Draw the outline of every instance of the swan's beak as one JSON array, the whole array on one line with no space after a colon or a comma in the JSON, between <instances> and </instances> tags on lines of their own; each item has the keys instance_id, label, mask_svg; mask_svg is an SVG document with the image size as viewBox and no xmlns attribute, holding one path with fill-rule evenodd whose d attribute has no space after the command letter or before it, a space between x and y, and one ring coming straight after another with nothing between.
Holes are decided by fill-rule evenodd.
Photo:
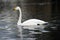
<instances>
[{"instance_id":1,"label":"swan's beak","mask_svg":"<svg viewBox=\"0 0 60 40\"><path fill-rule=\"evenodd\" d=\"M14 10L15 11L16 11L16 7L12 9Z\"/></svg>"},{"instance_id":2,"label":"swan's beak","mask_svg":"<svg viewBox=\"0 0 60 40\"><path fill-rule=\"evenodd\" d=\"M43 25L48 25L48 23L44 23Z\"/></svg>"}]
</instances>

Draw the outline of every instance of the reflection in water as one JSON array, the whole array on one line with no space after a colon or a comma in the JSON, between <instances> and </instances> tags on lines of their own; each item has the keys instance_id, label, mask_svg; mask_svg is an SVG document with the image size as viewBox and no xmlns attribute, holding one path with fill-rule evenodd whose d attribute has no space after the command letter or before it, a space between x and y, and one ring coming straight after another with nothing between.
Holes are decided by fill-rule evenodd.
<instances>
[{"instance_id":1,"label":"reflection in water","mask_svg":"<svg viewBox=\"0 0 60 40\"><path fill-rule=\"evenodd\" d=\"M43 37L42 36L44 36L45 35L46 36L47 34L42 35L41 31L39 31L39 29L29 30L29 29L24 29L22 28L23 30L20 33L22 33L21 35L18 36L19 32L18 32L18 28L17 28L16 23L13 23L11 22L12 23L4 22L4 21L0 21L0 40L36 40L36 39L39 40L40 39L42 40ZM19 36L21 36L20 38ZM23 38L22 38L23 35ZM34 31L35 30L35 31ZM48 33L48 32L47 32ZM42 37L42 38L41 37Z\"/></svg>"},{"instance_id":2,"label":"reflection in water","mask_svg":"<svg viewBox=\"0 0 60 40\"><path fill-rule=\"evenodd\" d=\"M0 40L21 40L22 39L17 36L20 33L17 31L18 29L16 28L16 24L9 23L9 24L5 22L5 23L2 22L0 23L1 25L0 25ZM29 38L29 37L28 38L23 38L23 40L35 40L35 38ZM5 25L3 25L4 23ZM3 27L1 28L1 27ZM6 24L5 23L6 23ZM8 25L7 24L8 24ZM9 25L9 26L8 25ZM7 26L7 27L6 27Z\"/></svg>"}]
</instances>

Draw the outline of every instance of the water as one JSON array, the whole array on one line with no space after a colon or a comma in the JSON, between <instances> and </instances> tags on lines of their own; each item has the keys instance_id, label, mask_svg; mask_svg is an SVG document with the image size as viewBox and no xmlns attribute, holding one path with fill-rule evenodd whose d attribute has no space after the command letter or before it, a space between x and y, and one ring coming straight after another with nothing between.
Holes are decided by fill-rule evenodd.
<instances>
[{"instance_id":1,"label":"water","mask_svg":"<svg viewBox=\"0 0 60 40\"><path fill-rule=\"evenodd\" d=\"M20 39L23 40L23 32L22 34L23 31L22 26L18 25L16 26L20 29L18 30L20 33L20 35L18 35L22 38Z\"/></svg>"},{"instance_id":2,"label":"water","mask_svg":"<svg viewBox=\"0 0 60 40\"><path fill-rule=\"evenodd\" d=\"M29 35L31 34L28 34L28 31L27 29L27 33L23 34L23 36L25 36L23 39L22 37L22 33L20 38L18 35L19 33L18 30L18 29L15 23L9 23L2 21L0 21L0 40L35 40L37 38L30 38ZM26 32L25 30L24 32Z\"/></svg>"},{"instance_id":3,"label":"water","mask_svg":"<svg viewBox=\"0 0 60 40\"><path fill-rule=\"evenodd\" d=\"M34 27L33 26L30 27L30 26L21 26L19 25L18 27L17 25L16 22L6 22L6 21L0 21L0 40L35 40L38 39L39 40L39 38L41 38L41 40L44 38L41 38L42 36L40 36L40 35L42 35L42 32L45 34L45 33L48 33L49 31L46 31L40 28L40 26L39 27L38 26L34 26ZM24 27L28 27L28 29ZM29 30L29 28L33 28ZM34 27L36 27L36 28L34 29ZM45 35L46 37L47 35ZM34 30L36 30L34 31ZM43 31L41 32L41 31ZM43 25L42 25L43 26ZM38 28L37 27L38 27ZM20 29L19 28L20 28ZM24 28L25 28L25 29ZM39 36L38 36L39 35Z\"/></svg>"}]
</instances>

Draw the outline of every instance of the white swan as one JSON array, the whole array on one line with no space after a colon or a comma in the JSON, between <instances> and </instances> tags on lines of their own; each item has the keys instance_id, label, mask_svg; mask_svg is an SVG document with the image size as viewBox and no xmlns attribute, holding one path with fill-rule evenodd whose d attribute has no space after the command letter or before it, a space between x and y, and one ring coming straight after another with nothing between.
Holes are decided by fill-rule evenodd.
<instances>
[{"instance_id":1,"label":"white swan","mask_svg":"<svg viewBox=\"0 0 60 40\"><path fill-rule=\"evenodd\" d=\"M30 19L26 21L25 20L22 24L21 20L22 22L22 14L21 9L18 5L15 9L14 7L14 10L18 10L20 12L19 17L17 24L17 25L19 29L18 32L19 30L20 34L19 36L21 36L21 40L23 40L22 31L22 29L21 24L23 26L28 25L28 27L23 27L29 29L34 29L35 27L36 26L37 28L37 26L43 24L48 22L46 22L41 20L35 19ZM43 28L45 27L40 27ZM33 25L35 25L34 27ZM31 26L32 24L32 27Z\"/></svg>"},{"instance_id":2,"label":"white swan","mask_svg":"<svg viewBox=\"0 0 60 40\"><path fill-rule=\"evenodd\" d=\"M17 25L35 25L40 24L49 23L38 19L30 19L26 21L22 22L21 23L22 19L22 14L21 9L18 5L15 9L14 7L14 10L18 10L20 12L19 17L19 21L18 19Z\"/></svg>"},{"instance_id":3,"label":"white swan","mask_svg":"<svg viewBox=\"0 0 60 40\"><path fill-rule=\"evenodd\" d=\"M24 26L25 25L30 26L30 27L25 27L23 28L31 29L36 28L34 27L36 26L37 28L38 24L40 26L42 24L49 23L38 19L30 19L26 21L22 22L21 23L22 19L22 12L20 7L18 6L14 8L14 10L18 10L20 14L19 13L19 18L17 24L17 25L21 25ZM35 25L35 26L33 26L32 28L31 25ZM43 28L45 27L40 27Z\"/></svg>"},{"instance_id":4,"label":"white swan","mask_svg":"<svg viewBox=\"0 0 60 40\"><path fill-rule=\"evenodd\" d=\"M19 13L19 18L17 24L17 25L21 25L24 26L25 25L30 26L30 27L25 27L23 28L31 29L35 28L35 26L32 27L31 26L32 25L36 25L37 28L37 25L39 25L47 23L49 23L38 19L30 19L26 21L22 22L21 23L22 19L22 12L20 7L18 6L14 8L14 10L18 10L20 14ZM43 26L42 28L44 28Z\"/></svg>"}]
</instances>

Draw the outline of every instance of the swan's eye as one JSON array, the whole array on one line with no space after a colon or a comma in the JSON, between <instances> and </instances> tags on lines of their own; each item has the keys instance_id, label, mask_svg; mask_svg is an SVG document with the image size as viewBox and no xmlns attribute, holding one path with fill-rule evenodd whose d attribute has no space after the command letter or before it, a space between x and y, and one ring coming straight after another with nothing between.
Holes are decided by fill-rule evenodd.
<instances>
[{"instance_id":1,"label":"swan's eye","mask_svg":"<svg viewBox=\"0 0 60 40\"><path fill-rule=\"evenodd\" d=\"M36 24L39 25L41 24Z\"/></svg>"}]
</instances>

